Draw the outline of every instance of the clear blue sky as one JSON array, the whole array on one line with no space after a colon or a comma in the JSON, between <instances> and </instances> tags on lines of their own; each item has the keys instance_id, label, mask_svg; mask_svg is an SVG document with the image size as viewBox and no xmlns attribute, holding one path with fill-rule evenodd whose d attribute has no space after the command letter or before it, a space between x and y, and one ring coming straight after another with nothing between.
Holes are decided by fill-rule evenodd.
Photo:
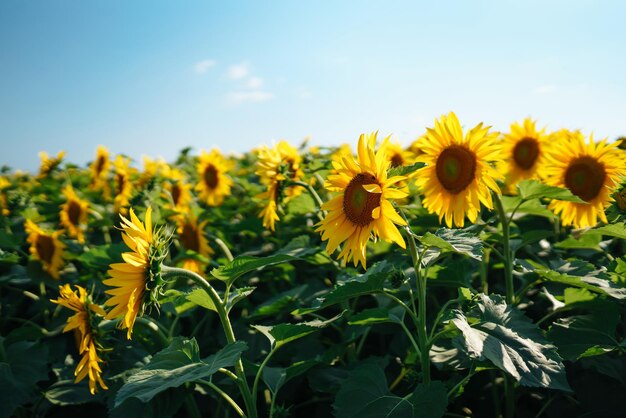
<instances>
[{"instance_id":1,"label":"clear blue sky","mask_svg":"<svg viewBox=\"0 0 626 418\"><path fill-rule=\"evenodd\" d=\"M260 144L282 139L297 143L309 135L313 144L355 143L360 133L374 130L393 134L404 144L415 138L441 114L454 110L466 127L481 121L505 131L510 123L530 115L551 129L566 127L609 138L626 134L626 2L614 1L298 1L135 1L1 0L0 5L0 163L23 169L37 169L40 149L52 153L65 149L68 160L82 165L93 158L98 143L139 160L142 154L173 159L184 146L193 146L196 152L216 146L226 152L242 152Z\"/></svg>"}]
</instances>

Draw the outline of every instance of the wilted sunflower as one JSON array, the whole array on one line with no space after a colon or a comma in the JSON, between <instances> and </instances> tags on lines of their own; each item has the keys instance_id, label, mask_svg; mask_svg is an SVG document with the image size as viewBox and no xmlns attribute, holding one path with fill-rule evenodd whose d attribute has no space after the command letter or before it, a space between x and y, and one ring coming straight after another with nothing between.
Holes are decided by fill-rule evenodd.
<instances>
[{"instance_id":1,"label":"wilted sunflower","mask_svg":"<svg viewBox=\"0 0 626 418\"><path fill-rule=\"evenodd\" d=\"M143 311L145 304L152 295L148 294L160 284L158 274L160 266L160 260L165 256L158 239L153 232L152 225L152 214L151 207L148 208L145 214L145 226L130 208L130 220L120 215L122 232L122 237L125 243L132 251L121 254L125 263L112 263L108 272L111 278L103 281L104 285L115 287L104 292L112 296L105 302L105 306L113 306L112 310L107 314L106 319L115 319L121 317L120 328L127 328L127 339L131 338L133 328L137 315Z\"/></svg>"},{"instance_id":2,"label":"wilted sunflower","mask_svg":"<svg viewBox=\"0 0 626 418\"><path fill-rule=\"evenodd\" d=\"M429 212L438 214L440 223L444 218L448 227L456 226L463 227L466 215L472 223L477 219L481 203L489 209L493 208L491 190L501 193L495 180L503 177L489 164L501 161L501 150L497 140L498 134L489 132L489 127L484 127L481 123L463 135L461 126L455 114L451 112L447 116L443 115L440 120L436 120L434 129L429 128L425 138L419 143L424 153L416 159L427 164L416 172L416 184L424 194L423 205Z\"/></svg>"},{"instance_id":3,"label":"wilted sunflower","mask_svg":"<svg viewBox=\"0 0 626 418\"><path fill-rule=\"evenodd\" d=\"M233 181L226 174L232 167L232 163L222 156L222 155L217 149L213 149L210 153L204 152L200 153L197 169L199 180L195 188L200 194L200 198L205 201L208 206L218 206L222 204L226 195L229 195Z\"/></svg>"},{"instance_id":4,"label":"wilted sunflower","mask_svg":"<svg viewBox=\"0 0 626 418\"><path fill-rule=\"evenodd\" d=\"M105 146L101 145L97 147L96 158L90 166L91 174L92 175L91 188L95 190L103 190L106 198L108 199L110 192L107 180L108 173L111 165L108 149Z\"/></svg>"},{"instance_id":5,"label":"wilted sunflower","mask_svg":"<svg viewBox=\"0 0 626 418\"><path fill-rule=\"evenodd\" d=\"M511 124L509 133L505 134L502 144L502 156L504 160L498 167L500 172L505 175L505 182L508 192L513 193L515 185L520 181L526 179L537 179L542 175L546 152L550 143L549 136L545 134L545 129L537 130L536 126L536 122L527 117L522 124L516 123Z\"/></svg>"},{"instance_id":6,"label":"wilted sunflower","mask_svg":"<svg viewBox=\"0 0 626 418\"><path fill-rule=\"evenodd\" d=\"M546 175L545 182L550 185L567 188L575 195L588 203L588 204L554 200L550 203L549 207L553 212L561 217L561 221L564 226L572 225L577 228L593 226L597 223L598 219L606 223L605 208L612 202L611 194L620 181L620 177L626 176L626 156L623 150L617 149L617 143L607 143L606 139L596 143L591 135L587 144L583 135L579 133L556 143L547 156L548 160L545 171Z\"/></svg>"},{"instance_id":7,"label":"wilted sunflower","mask_svg":"<svg viewBox=\"0 0 626 418\"><path fill-rule=\"evenodd\" d=\"M70 184L63 189L63 194L66 198L66 202L61 205L60 219L62 224L66 229L71 237L76 238L81 244L84 243L84 230L86 226L89 203L86 201L79 198Z\"/></svg>"},{"instance_id":8,"label":"wilted sunflower","mask_svg":"<svg viewBox=\"0 0 626 418\"><path fill-rule=\"evenodd\" d=\"M358 157L356 161L352 155L344 155L339 162L333 161L334 173L328 176L325 185L326 189L339 194L323 205L322 209L329 211L316 230L322 233L322 240L328 240L326 250L331 255L344 240L345 244L339 255L345 264L352 259L355 266L359 263L366 269L366 246L371 236L395 243L405 249L405 242L394 223L398 225L406 225L405 221L396 212L389 199L400 199L407 196L407 191L391 186L407 178L402 176L387 178L387 170L390 164L386 156L384 143L375 153L377 132L367 135L361 135L358 144Z\"/></svg>"},{"instance_id":9,"label":"wilted sunflower","mask_svg":"<svg viewBox=\"0 0 626 418\"><path fill-rule=\"evenodd\" d=\"M40 169L39 173L38 178L44 178L48 176L54 169L60 165L65 155L64 151L59 152L56 157L51 157L45 152L43 151L38 154L41 160Z\"/></svg>"},{"instance_id":10,"label":"wilted sunflower","mask_svg":"<svg viewBox=\"0 0 626 418\"><path fill-rule=\"evenodd\" d=\"M286 181L299 181L303 178L304 174L301 168L302 159L295 147L283 140L278 143L275 147L271 148L265 146L260 149L258 153L257 168L256 174L260 177L260 181L267 186L267 190L256 197L267 202L259 217L263 217L263 226L273 231L275 230L275 222L279 220L278 211L278 206L282 203L286 203L292 198L300 194L303 190L299 187L287 187Z\"/></svg>"},{"instance_id":11,"label":"wilted sunflower","mask_svg":"<svg viewBox=\"0 0 626 418\"><path fill-rule=\"evenodd\" d=\"M67 324L62 332L66 332L74 330L79 353L82 357L75 370L75 383L81 382L85 377L89 377L89 390L93 396L98 390L97 384L104 390L108 389L101 377L102 371L99 364L104 362L99 356L98 352L102 350L97 340L96 333L93 326L96 315L105 316L106 312L98 305L92 303L85 289L80 286L76 285L77 293L71 290L70 284L66 284L59 287L59 298L51 301L72 310L76 313L67 320Z\"/></svg>"},{"instance_id":12,"label":"wilted sunflower","mask_svg":"<svg viewBox=\"0 0 626 418\"><path fill-rule=\"evenodd\" d=\"M4 192L4 189L9 187L12 184L4 177L0 177L0 214L5 215L3 216L8 216L10 213L7 200L7 197Z\"/></svg>"},{"instance_id":13,"label":"wilted sunflower","mask_svg":"<svg viewBox=\"0 0 626 418\"><path fill-rule=\"evenodd\" d=\"M208 221L204 221L198 224L196 216L189 214L188 216L179 218L177 233L181 244L184 249L192 251L203 257L207 258L215 253L208 244L208 241L204 233L204 229ZM192 258L187 258L183 260L182 267L202 275L204 275L205 263L198 259Z\"/></svg>"},{"instance_id":14,"label":"wilted sunflower","mask_svg":"<svg viewBox=\"0 0 626 418\"><path fill-rule=\"evenodd\" d=\"M62 233L62 231L56 231L52 233L47 233L36 224L28 219L25 223L25 229L28 234L27 240L30 244L30 253L42 263L43 270L47 272L55 279L59 279L59 270L64 266L63 256L63 252L66 246L58 238Z\"/></svg>"},{"instance_id":15,"label":"wilted sunflower","mask_svg":"<svg viewBox=\"0 0 626 418\"><path fill-rule=\"evenodd\" d=\"M118 155L114 163L114 169L115 173L114 178L115 188L114 209L116 213L125 214L127 213L127 208L130 202L130 198L132 195L132 183L130 180L131 169L130 168L130 159L122 156Z\"/></svg>"}]
</instances>

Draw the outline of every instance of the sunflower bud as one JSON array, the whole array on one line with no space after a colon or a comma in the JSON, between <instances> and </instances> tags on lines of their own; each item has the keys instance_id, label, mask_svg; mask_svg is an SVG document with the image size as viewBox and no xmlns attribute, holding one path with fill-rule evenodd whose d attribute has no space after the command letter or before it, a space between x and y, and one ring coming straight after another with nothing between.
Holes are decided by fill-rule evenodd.
<instances>
[{"instance_id":1,"label":"sunflower bud","mask_svg":"<svg viewBox=\"0 0 626 418\"><path fill-rule=\"evenodd\" d=\"M405 272L401 270L394 269L391 273L389 277L389 283L390 281L392 287L397 289L397 288L401 287L404 282L405 282L407 278Z\"/></svg>"}]
</instances>

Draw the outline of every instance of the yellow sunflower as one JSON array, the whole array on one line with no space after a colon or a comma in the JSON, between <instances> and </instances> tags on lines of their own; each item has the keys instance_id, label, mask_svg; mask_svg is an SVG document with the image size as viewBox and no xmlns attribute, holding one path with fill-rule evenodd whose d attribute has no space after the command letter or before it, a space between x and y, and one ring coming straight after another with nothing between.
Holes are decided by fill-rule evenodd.
<instances>
[{"instance_id":1,"label":"yellow sunflower","mask_svg":"<svg viewBox=\"0 0 626 418\"><path fill-rule=\"evenodd\" d=\"M334 172L328 176L324 187L330 191L339 193L321 207L329 212L318 225L316 232L322 232L322 240L328 240L326 250L331 255L344 240L345 245L338 256L346 263L352 260L356 267L359 262L366 269L366 246L371 236L396 243L402 248L406 248L404 240L395 225L407 225L402 217L396 213L389 199L400 199L407 196L406 190L392 186L407 178L402 176L387 178L387 170L390 164L385 152L386 148L384 142L375 153L377 133L361 135L358 142L358 155L357 160L351 155L344 155L339 162L333 161Z\"/></svg>"},{"instance_id":2,"label":"yellow sunflower","mask_svg":"<svg viewBox=\"0 0 626 418\"><path fill-rule=\"evenodd\" d=\"M158 158L154 160L147 156L143 156L144 171L141 175L138 180L138 188L142 188L153 179L158 176L163 174L169 171L169 166L166 161L162 158Z\"/></svg>"},{"instance_id":3,"label":"yellow sunflower","mask_svg":"<svg viewBox=\"0 0 626 418\"><path fill-rule=\"evenodd\" d=\"M179 219L177 231L180 243L184 249L192 251L204 257L208 257L215 253L208 244L208 241L204 233L204 229L208 221L204 221L198 224L196 216L190 214L186 217ZM195 272L204 276L204 271L206 264L199 260L193 258L183 259L182 267Z\"/></svg>"},{"instance_id":4,"label":"yellow sunflower","mask_svg":"<svg viewBox=\"0 0 626 418\"><path fill-rule=\"evenodd\" d=\"M222 204L225 196L230 194L231 187L234 182L225 174L233 168L233 164L223 156L216 148L209 153L202 151L197 166L197 172L199 176L199 181L194 189L200 193L200 198L205 201L208 206L218 206Z\"/></svg>"},{"instance_id":5,"label":"yellow sunflower","mask_svg":"<svg viewBox=\"0 0 626 418\"><path fill-rule=\"evenodd\" d=\"M617 143L607 143L606 139L596 143L591 135L586 145L584 136L579 133L556 143L547 155L548 162L545 169L546 177L545 182L550 185L567 188L588 204L554 200L550 203L549 207L553 212L561 217L561 221L564 226L572 225L577 228L594 226L599 219L606 223L605 209L612 200L611 195L620 182L622 177L626 175L626 156L623 150L617 148Z\"/></svg>"},{"instance_id":6,"label":"yellow sunflower","mask_svg":"<svg viewBox=\"0 0 626 418\"><path fill-rule=\"evenodd\" d=\"M105 311L98 305L92 303L85 289L80 286L76 285L77 293L71 289L70 284L66 284L59 287L59 298L51 301L72 310L76 313L67 320L67 324L63 331L66 332L74 330L76 337L77 347L82 358L75 370L75 383L82 381L85 377L89 377L89 390L93 396L98 390L97 384L106 391L108 388L101 377L102 370L99 363L105 363L99 356L98 352L102 350L96 339L96 334L92 328L93 319L95 315L106 316Z\"/></svg>"},{"instance_id":7,"label":"yellow sunflower","mask_svg":"<svg viewBox=\"0 0 626 418\"><path fill-rule=\"evenodd\" d=\"M398 143L389 141L386 145L387 148L386 152L387 158L390 162L390 167L393 168L403 166L410 165L414 163L415 157L413 153L409 150L405 149Z\"/></svg>"},{"instance_id":8,"label":"yellow sunflower","mask_svg":"<svg viewBox=\"0 0 626 418\"><path fill-rule=\"evenodd\" d=\"M130 159L124 157L120 155L118 155L114 163L114 167L115 173L114 178L115 188L114 209L116 213L126 214L128 205L129 205L133 187L130 178L131 171L130 166Z\"/></svg>"},{"instance_id":9,"label":"yellow sunflower","mask_svg":"<svg viewBox=\"0 0 626 418\"><path fill-rule=\"evenodd\" d=\"M38 154L41 160L40 169L39 173L38 178L44 178L48 176L52 171L60 165L65 155L64 151L59 152L56 157L50 157L47 153L42 151Z\"/></svg>"},{"instance_id":10,"label":"yellow sunflower","mask_svg":"<svg viewBox=\"0 0 626 418\"><path fill-rule=\"evenodd\" d=\"M192 186L185 181L185 176L182 171L176 168L167 171L166 175L167 179L164 183L164 188L166 192L163 193L163 196L168 202L165 207L179 214L188 212L193 198L191 191Z\"/></svg>"},{"instance_id":11,"label":"yellow sunflower","mask_svg":"<svg viewBox=\"0 0 626 418\"><path fill-rule=\"evenodd\" d=\"M504 134L502 145L502 156L504 161L499 164L498 168L501 173L505 175L505 182L508 193L515 193L515 185L520 181L526 179L538 179L542 175L545 162L545 156L550 142L550 136L545 134L545 128L537 131L536 122L527 117L522 124L516 123L511 124L509 133Z\"/></svg>"},{"instance_id":12,"label":"yellow sunflower","mask_svg":"<svg viewBox=\"0 0 626 418\"><path fill-rule=\"evenodd\" d=\"M4 189L9 187L12 184L4 177L0 177L0 214L5 215L3 216L8 216L10 213L8 205L7 197L4 191Z\"/></svg>"},{"instance_id":13,"label":"yellow sunflower","mask_svg":"<svg viewBox=\"0 0 626 418\"><path fill-rule=\"evenodd\" d=\"M90 169L92 177L91 188L95 190L104 190L106 199L108 198L110 193L109 187L107 182L107 178L111 163L108 149L104 146L100 145L97 149L96 154L96 158L90 166Z\"/></svg>"},{"instance_id":14,"label":"yellow sunflower","mask_svg":"<svg viewBox=\"0 0 626 418\"><path fill-rule=\"evenodd\" d=\"M419 142L424 153L416 159L427 164L416 172L416 184L424 194L423 205L429 212L438 214L440 223L444 217L447 227L457 226L463 228L466 215L472 223L477 219L481 203L489 209L493 209L491 191L501 192L495 180L503 177L489 164L501 162L501 150L497 141L498 133L489 133L489 127L483 127L481 123L463 135L461 126L455 114L451 112L447 116L443 115L440 120L436 120L434 129L429 128L425 138Z\"/></svg>"},{"instance_id":15,"label":"yellow sunflower","mask_svg":"<svg viewBox=\"0 0 626 418\"><path fill-rule=\"evenodd\" d=\"M63 190L63 194L66 198L66 202L61 205L60 219L62 224L67 230L70 236L77 239L80 244L84 243L84 231L86 227L89 204L88 202L78 197L71 185L67 185Z\"/></svg>"},{"instance_id":16,"label":"yellow sunflower","mask_svg":"<svg viewBox=\"0 0 626 418\"><path fill-rule=\"evenodd\" d=\"M260 176L260 181L267 186L267 190L256 197L265 200L267 204L258 216L263 218L263 226L273 231L275 230L275 222L279 220L278 212L278 205L281 203L286 203L292 198L302 193L301 187L286 187L285 183L287 180L294 181L299 181L305 176L301 168L302 159L295 147L283 140L278 143L275 147L271 148L265 146L260 149L258 153L257 168L256 175Z\"/></svg>"},{"instance_id":17,"label":"yellow sunflower","mask_svg":"<svg viewBox=\"0 0 626 418\"><path fill-rule=\"evenodd\" d=\"M408 150L412 153L414 157L420 156L423 152L421 148L422 140L423 142L426 138L426 134L420 136L409 145Z\"/></svg>"},{"instance_id":18,"label":"yellow sunflower","mask_svg":"<svg viewBox=\"0 0 626 418\"><path fill-rule=\"evenodd\" d=\"M55 279L60 279L59 270L64 266L63 253L66 246L58 238L62 233L62 231L56 231L52 233L47 233L36 224L30 220L26 220L25 225L25 229L28 234L27 240L30 244L30 252L34 257L41 262L43 270L49 273Z\"/></svg>"},{"instance_id":19,"label":"yellow sunflower","mask_svg":"<svg viewBox=\"0 0 626 418\"><path fill-rule=\"evenodd\" d=\"M104 292L112 296L104 304L113 307L105 319L114 319L123 317L119 327L127 329L127 338L131 339L132 331L136 318L141 309L148 279L148 272L150 268L150 250L153 242L152 215L151 207L148 207L145 216L145 226L130 208L130 220L120 215L121 219L122 237L125 243L132 251L121 254L125 263L111 263L108 273L111 277L103 282L106 286L115 287Z\"/></svg>"}]
</instances>

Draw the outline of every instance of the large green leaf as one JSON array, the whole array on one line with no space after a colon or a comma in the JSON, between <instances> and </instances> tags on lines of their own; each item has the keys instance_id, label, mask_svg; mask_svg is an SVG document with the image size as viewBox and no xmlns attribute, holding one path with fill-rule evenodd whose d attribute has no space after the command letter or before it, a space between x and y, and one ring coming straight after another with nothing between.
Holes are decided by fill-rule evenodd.
<instances>
[{"instance_id":1,"label":"large green leaf","mask_svg":"<svg viewBox=\"0 0 626 418\"><path fill-rule=\"evenodd\" d=\"M272 346L277 348L290 342L306 336L323 328L324 328L342 316L342 314L338 315L325 321L316 320L294 324L280 324L271 326L253 325L251 326L260 332L268 338Z\"/></svg>"},{"instance_id":2,"label":"large green leaf","mask_svg":"<svg viewBox=\"0 0 626 418\"><path fill-rule=\"evenodd\" d=\"M560 358L555 349L543 336L540 329L534 324L518 309L507 305L499 295L488 296L480 294L480 300L472 310L466 315L458 309L454 311L455 316L451 321L461 332L461 336L457 342L471 357L480 360L489 360L499 368L507 372L524 386L541 387L571 391L566 379L565 370ZM471 326L468 317L473 318Z\"/></svg>"},{"instance_id":3,"label":"large green leaf","mask_svg":"<svg viewBox=\"0 0 626 418\"><path fill-rule=\"evenodd\" d=\"M264 257L244 256L237 257L230 262L218 268L214 268L210 273L217 279L231 283L244 274L267 266L274 265L290 261L301 259L316 253L320 249L311 247L309 236L301 236L294 239L285 247L272 255Z\"/></svg>"},{"instance_id":4,"label":"large green leaf","mask_svg":"<svg viewBox=\"0 0 626 418\"><path fill-rule=\"evenodd\" d=\"M274 395L289 381L294 378L305 373L320 362L313 360L302 361L297 362L286 368L272 367L265 366L263 370L262 377L263 380L267 386Z\"/></svg>"},{"instance_id":5,"label":"large green leaf","mask_svg":"<svg viewBox=\"0 0 626 418\"><path fill-rule=\"evenodd\" d=\"M541 269L535 270L543 280L560 283L586 289L596 293L603 294L618 299L626 299L626 288L618 285L609 280L593 276L576 276L558 272L553 270Z\"/></svg>"},{"instance_id":6,"label":"large green leaf","mask_svg":"<svg viewBox=\"0 0 626 418\"><path fill-rule=\"evenodd\" d=\"M441 418L445 412L447 405L447 392L445 386L440 382L434 381L427 385L419 385L411 395L405 398L397 396L389 392L387 380L383 370L380 366L372 362L368 362L353 370L342 384L337 394L333 407L335 418L378 418L382 417L391 418Z\"/></svg>"},{"instance_id":7,"label":"large green leaf","mask_svg":"<svg viewBox=\"0 0 626 418\"><path fill-rule=\"evenodd\" d=\"M423 263L428 266L439 256L439 252L451 252L461 254L477 260L482 260L482 242L476 234L469 229L456 229L440 228L434 233L426 232L423 236L418 238L422 245L430 249L423 258Z\"/></svg>"},{"instance_id":8,"label":"large green leaf","mask_svg":"<svg viewBox=\"0 0 626 418\"><path fill-rule=\"evenodd\" d=\"M606 225L593 229L587 231L585 235L591 234L598 234L617 238L626 239L626 226L624 222L617 223Z\"/></svg>"},{"instance_id":9,"label":"large green leaf","mask_svg":"<svg viewBox=\"0 0 626 418\"><path fill-rule=\"evenodd\" d=\"M168 347L153 356L148 364L130 376L127 381L118 392L115 401L116 407L129 398L134 397L146 403L160 392L172 387L178 387L185 383L207 378L222 368L233 366L247 348L246 343L240 341L227 345L215 354L201 360L199 356L199 350L195 338L188 340L177 336Z\"/></svg>"},{"instance_id":10,"label":"large green leaf","mask_svg":"<svg viewBox=\"0 0 626 418\"><path fill-rule=\"evenodd\" d=\"M587 202L581 199L577 196L571 193L571 191L565 188L547 185L537 180L522 180L517 185L520 197L525 200L541 198L556 199L560 200L586 204Z\"/></svg>"}]
</instances>

